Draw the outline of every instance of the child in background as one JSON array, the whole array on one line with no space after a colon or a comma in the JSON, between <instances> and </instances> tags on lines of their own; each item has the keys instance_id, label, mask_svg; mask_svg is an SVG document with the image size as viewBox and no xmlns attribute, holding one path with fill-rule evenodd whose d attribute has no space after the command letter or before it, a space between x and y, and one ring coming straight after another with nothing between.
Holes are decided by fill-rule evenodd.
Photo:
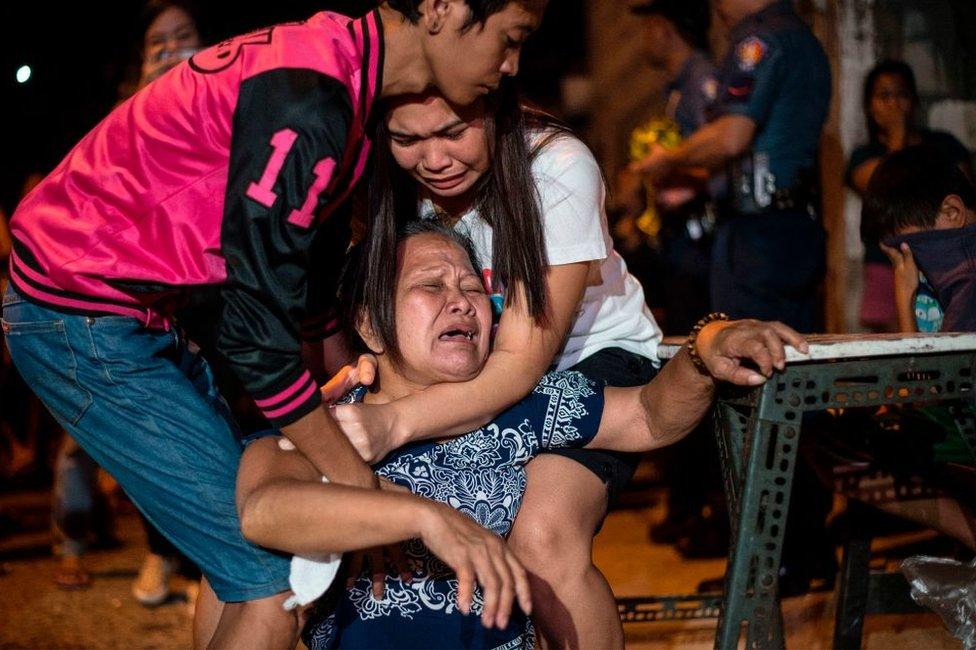
<instances>
[{"instance_id":1,"label":"child in background","mask_svg":"<svg viewBox=\"0 0 976 650\"><path fill-rule=\"evenodd\" d=\"M881 247L895 265L895 297L901 331L927 331L931 320L931 305L923 292L929 286L944 314L940 330L945 331L976 331L976 189L958 166L933 147L914 146L895 153L881 163L872 177L865 194L862 216L862 231L882 241ZM926 283L920 283L919 270L925 275Z\"/></svg>"},{"instance_id":2,"label":"child in background","mask_svg":"<svg viewBox=\"0 0 976 650\"><path fill-rule=\"evenodd\" d=\"M880 163L867 186L862 211L862 233L865 241L877 240L895 267L895 298L899 327L902 332L935 331L976 332L976 190L958 164L933 146L918 145L895 152ZM869 452L894 474L908 473L945 492L930 499L899 500L878 505L881 509L939 530L976 550L976 514L972 500L959 497L972 492L964 487L960 488L974 459L945 403L887 410L872 417L883 429L882 441L875 449L867 435Z\"/></svg>"}]
</instances>

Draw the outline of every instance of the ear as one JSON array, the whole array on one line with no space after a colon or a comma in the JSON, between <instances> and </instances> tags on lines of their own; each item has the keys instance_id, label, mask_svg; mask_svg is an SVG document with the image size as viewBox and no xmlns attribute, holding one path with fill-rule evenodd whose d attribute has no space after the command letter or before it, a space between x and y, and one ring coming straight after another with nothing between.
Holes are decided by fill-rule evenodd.
<instances>
[{"instance_id":1,"label":"ear","mask_svg":"<svg viewBox=\"0 0 976 650\"><path fill-rule=\"evenodd\" d=\"M457 10L456 3L452 0L426 0L421 4L423 25L429 34L436 34L442 32L450 16L451 12Z\"/></svg>"},{"instance_id":2,"label":"ear","mask_svg":"<svg viewBox=\"0 0 976 650\"><path fill-rule=\"evenodd\" d=\"M950 194L944 198L935 221L935 228L940 230L945 229L960 228L968 224L969 210L963 201L958 195Z\"/></svg>"},{"instance_id":3,"label":"ear","mask_svg":"<svg viewBox=\"0 0 976 650\"><path fill-rule=\"evenodd\" d=\"M385 351L373 329L368 314L364 311L362 311L355 327L357 332L370 351L377 355L381 355Z\"/></svg>"}]
</instances>

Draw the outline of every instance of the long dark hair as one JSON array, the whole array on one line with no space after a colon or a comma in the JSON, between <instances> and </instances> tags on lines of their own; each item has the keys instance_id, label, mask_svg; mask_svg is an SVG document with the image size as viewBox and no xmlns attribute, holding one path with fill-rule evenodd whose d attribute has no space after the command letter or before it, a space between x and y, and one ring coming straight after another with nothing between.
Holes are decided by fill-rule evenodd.
<instances>
[{"instance_id":1,"label":"long dark hair","mask_svg":"<svg viewBox=\"0 0 976 650\"><path fill-rule=\"evenodd\" d=\"M870 105L875 91L875 87L881 75L890 75L900 77L905 84L912 102L912 110L910 117L909 130L917 127L914 122L919 102L919 98L915 76L910 66L903 61L892 59L886 59L875 65L866 76L863 88L863 109L869 136L871 142L879 142L880 127L870 115Z\"/></svg>"},{"instance_id":2,"label":"long dark hair","mask_svg":"<svg viewBox=\"0 0 976 650\"><path fill-rule=\"evenodd\" d=\"M474 207L493 230L492 289L506 288L506 305L524 299L527 312L540 324L549 324L546 274L548 266L539 196L531 170L534 157L554 139L570 131L551 115L522 105L512 81L504 80L500 89L485 99L485 129L490 158L490 167L473 188ZM379 337L389 342L394 335L391 297L394 292L397 233L404 223L418 218L418 186L397 164L390 149L390 139L383 119L379 119L376 128L376 149L370 185L369 215L365 245L370 266L364 277L367 306L374 330ZM531 147L526 140L532 132L544 133Z\"/></svg>"}]
</instances>

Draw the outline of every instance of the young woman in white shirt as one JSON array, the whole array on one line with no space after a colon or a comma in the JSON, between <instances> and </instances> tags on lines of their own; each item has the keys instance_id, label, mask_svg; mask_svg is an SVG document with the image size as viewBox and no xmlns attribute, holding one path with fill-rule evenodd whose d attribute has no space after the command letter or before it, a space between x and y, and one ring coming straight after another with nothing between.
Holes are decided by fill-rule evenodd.
<instances>
[{"instance_id":1,"label":"young woman in white shirt","mask_svg":"<svg viewBox=\"0 0 976 650\"><path fill-rule=\"evenodd\" d=\"M376 165L372 180L368 247L374 264L364 287L366 298L385 295L395 276L397 228L407 218L435 218L467 234L473 241L498 319L493 350L482 373L469 382L437 385L386 405L337 406L336 419L367 461L375 461L409 441L457 435L478 427L528 394L548 369L575 369L610 386L643 385L656 373L656 348L662 333L645 305L642 288L613 249L604 209L605 185L590 149L552 118L522 106L507 83L488 99L470 107L453 107L437 94L412 97L393 104L378 127ZM606 513L608 499L631 478L638 459L634 455L588 450L565 450L540 455L527 465L528 487L509 541L530 572L537 629L548 643L561 647L622 647L623 638L613 594L591 559L592 540ZM373 305L375 309L392 309L392 305Z\"/></svg>"}]
</instances>

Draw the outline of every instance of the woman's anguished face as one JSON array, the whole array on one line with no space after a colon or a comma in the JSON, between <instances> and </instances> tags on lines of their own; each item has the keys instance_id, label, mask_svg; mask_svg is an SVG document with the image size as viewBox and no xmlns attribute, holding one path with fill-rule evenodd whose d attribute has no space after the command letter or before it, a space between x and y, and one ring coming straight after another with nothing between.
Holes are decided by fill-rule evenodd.
<instances>
[{"instance_id":1,"label":"woman's anguished face","mask_svg":"<svg viewBox=\"0 0 976 650\"><path fill-rule=\"evenodd\" d=\"M501 10L489 16L483 24L475 24L463 29L471 11L463 0L429 0L422 5L422 23L428 30L428 36L422 44L435 86L452 102L463 105L468 104L498 87L503 76L511 76L517 74L522 44L539 25L547 0L513 0Z\"/></svg>"},{"instance_id":2,"label":"woman's anguished face","mask_svg":"<svg viewBox=\"0 0 976 650\"><path fill-rule=\"evenodd\" d=\"M402 359L401 365L393 366L388 359L381 358L381 375L385 384L394 372L418 389L437 383L467 381L479 373L489 353L491 320L490 303L482 281L471 265L468 254L455 243L437 234L418 234L400 244L397 263L397 281L395 297L396 333ZM363 340L370 341L370 335L364 332Z\"/></svg>"},{"instance_id":3,"label":"woman's anguished face","mask_svg":"<svg viewBox=\"0 0 976 650\"><path fill-rule=\"evenodd\" d=\"M158 15L148 27L144 37L144 61L155 62L184 50L192 50L200 48L202 44L197 27L192 17L180 7L170 6Z\"/></svg>"},{"instance_id":4,"label":"woman's anguished face","mask_svg":"<svg viewBox=\"0 0 976 650\"><path fill-rule=\"evenodd\" d=\"M397 164L434 195L446 198L458 197L468 191L489 168L490 160L484 125L483 103L479 102L467 107L455 108L439 95L434 94L397 103L386 115L386 124L390 137L390 147Z\"/></svg>"}]
</instances>

